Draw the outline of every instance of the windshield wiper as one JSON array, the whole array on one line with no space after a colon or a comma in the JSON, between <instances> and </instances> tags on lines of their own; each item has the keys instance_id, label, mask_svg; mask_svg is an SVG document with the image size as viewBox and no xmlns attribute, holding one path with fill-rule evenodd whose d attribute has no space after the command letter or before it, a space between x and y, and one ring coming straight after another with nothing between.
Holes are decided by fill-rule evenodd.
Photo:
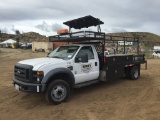
<instances>
[{"instance_id":1,"label":"windshield wiper","mask_svg":"<svg viewBox=\"0 0 160 120\"><path fill-rule=\"evenodd\" d=\"M55 58L64 59L58 56L54 56L51 58Z\"/></svg>"}]
</instances>

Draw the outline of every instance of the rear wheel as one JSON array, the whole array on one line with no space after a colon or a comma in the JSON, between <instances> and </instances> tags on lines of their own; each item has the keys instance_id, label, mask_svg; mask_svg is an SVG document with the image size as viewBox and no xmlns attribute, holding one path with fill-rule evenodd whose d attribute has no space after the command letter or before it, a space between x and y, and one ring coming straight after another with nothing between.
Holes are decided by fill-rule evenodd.
<instances>
[{"instance_id":1,"label":"rear wheel","mask_svg":"<svg viewBox=\"0 0 160 120\"><path fill-rule=\"evenodd\" d=\"M125 69L125 78L129 79L130 77L130 68L128 67L126 68Z\"/></svg>"},{"instance_id":2,"label":"rear wheel","mask_svg":"<svg viewBox=\"0 0 160 120\"><path fill-rule=\"evenodd\" d=\"M138 79L139 75L139 67L137 66L132 66L134 67L130 68L130 72L129 76L131 80L135 80Z\"/></svg>"},{"instance_id":3,"label":"rear wheel","mask_svg":"<svg viewBox=\"0 0 160 120\"><path fill-rule=\"evenodd\" d=\"M45 96L46 100L50 103L56 104L56 105L61 103L65 101L66 101L70 94L70 88L68 84L68 83L63 80L56 80L52 82L49 86L45 94Z\"/></svg>"}]
</instances>

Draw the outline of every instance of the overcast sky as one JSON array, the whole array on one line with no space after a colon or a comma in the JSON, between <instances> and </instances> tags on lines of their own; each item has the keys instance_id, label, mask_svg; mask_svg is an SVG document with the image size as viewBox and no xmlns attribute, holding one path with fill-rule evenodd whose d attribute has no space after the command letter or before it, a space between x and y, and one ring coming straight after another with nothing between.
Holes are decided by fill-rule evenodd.
<instances>
[{"instance_id":1,"label":"overcast sky","mask_svg":"<svg viewBox=\"0 0 160 120\"><path fill-rule=\"evenodd\" d=\"M0 0L0 29L2 32L11 33L13 34L15 30L19 30L21 33L33 31L47 36L56 34L55 30L56 31L63 28L69 28L63 24L63 22L74 19L86 16L91 15L99 19L105 23L101 26L102 32L110 33L113 32L149 32L154 33L160 35L160 0L67 0L69 1L63 0ZM92 26L91 28L87 28L87 30L95 30Z\"/></svg>"}]
</instances>

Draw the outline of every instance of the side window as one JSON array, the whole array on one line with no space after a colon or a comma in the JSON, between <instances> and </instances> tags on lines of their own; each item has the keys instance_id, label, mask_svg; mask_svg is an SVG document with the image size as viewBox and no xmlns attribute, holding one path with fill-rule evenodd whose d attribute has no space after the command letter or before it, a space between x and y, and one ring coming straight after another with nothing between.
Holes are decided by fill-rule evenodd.
<instances>
[{"instance_id":1,"label":"side window","mask_svg":"<svg viewBox=\"0 0 160 120\"><path fill-rule=\"evenodd\" d=\"M88 59L91 60L89 59L94 59L94 56L93 51L91 46L86 46L82 47L78 54L78 56L79 56L86 53L88 54Z\"/></svg>"}]
</instances>

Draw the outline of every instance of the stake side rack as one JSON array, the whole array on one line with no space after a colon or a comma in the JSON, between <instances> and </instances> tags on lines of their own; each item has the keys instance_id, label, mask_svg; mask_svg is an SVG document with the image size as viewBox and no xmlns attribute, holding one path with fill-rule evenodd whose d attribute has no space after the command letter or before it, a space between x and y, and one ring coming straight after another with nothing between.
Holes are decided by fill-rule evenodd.
<instances>
[{"instance_id":1,"label":"stake side rack","mask_svg":"<svg viewBox=\"0 0 160 120\"><path fill-rule=\"evenodd\" d=\"M122 36L118 36L108 35L103 32L101 32L101 28L100 25L105 23L100 20L100 19L93 17L91 15L87 16L72 20L62 23L66 25L69 27L69 32L67 33L63 33L58 35L50 36L49 37L49 42L64 42L83 43L81 42L92 43L92 44L94 43L101 46L97 47L99 49L101 49L102 50L98 53L102 53L104 58L104 53L105 43L116 43L117 45L117 50L118 48L118 41L123 41L124 43L123 47L124 49L123 54L125 54L126 53L125 48L126 48L125 41L128 42L137 42L137 55L134 56L134 60L138 61L137 60L139 59L140 61L138 62L142 62L144 57L144 55L140 55L139 48L139 39L138 37ZM97 32L91 31L85 31L71 32L71 28L78 29L91 27L92 26L97 26ZM104 63L104 60L101 61ZM146 61L143 62L146 63Z\"/></svg>"}]
</instances>

